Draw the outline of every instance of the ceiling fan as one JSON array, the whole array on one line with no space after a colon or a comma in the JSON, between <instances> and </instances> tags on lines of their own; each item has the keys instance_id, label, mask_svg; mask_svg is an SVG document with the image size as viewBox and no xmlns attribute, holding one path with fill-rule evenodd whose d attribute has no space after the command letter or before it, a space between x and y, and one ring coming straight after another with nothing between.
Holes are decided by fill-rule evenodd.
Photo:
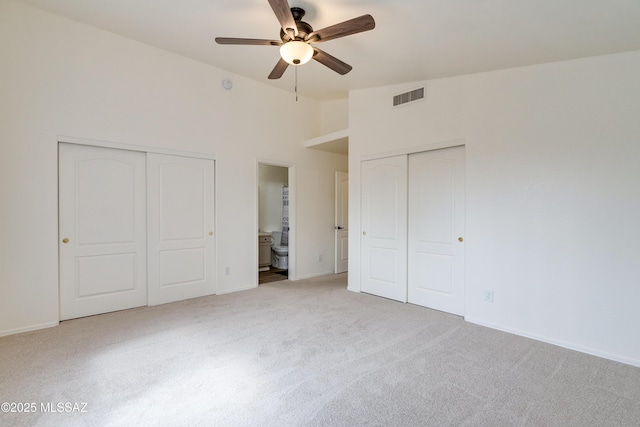
<instances>
[{"instance_id":1,"label":"ceiling fan","mask_svg":"<svg viewBox=\"0 0 640 427\"><path fill-rule=\"evenodd\" d=\"M268 79L279 79L284 73L289 65L302 65L313 59L342 75L346 74L353 69L350 65L311 45L311 43L319 43L362 32L371 30L375 28L375 21L371 15L365 15L314 31L311 25L301 20L305 14L304 9L297 7L290 7L287 0L268 0L281 26L280 40L271 40L240 38L232 38L218 37L214 40L219 44L280 46L281 57L276 65L269 75Z\"/></svg>"}]
</instances>

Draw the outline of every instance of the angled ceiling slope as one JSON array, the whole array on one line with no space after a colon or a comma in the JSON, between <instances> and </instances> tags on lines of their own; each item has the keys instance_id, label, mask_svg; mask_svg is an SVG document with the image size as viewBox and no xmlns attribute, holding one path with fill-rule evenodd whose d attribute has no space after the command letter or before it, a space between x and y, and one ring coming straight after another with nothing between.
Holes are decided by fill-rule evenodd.
<instances>
[{"instance_id":1,"label":"angled ceiling slope","mask_svg":"<svg viewBox=\"0 0 640 427\"><path fill-rule=\"evenodd\" d=\"M322 100L344 98L350 90L444 77L640 49L640 0L538 0L532 1L494 0L490 1L410 0L362 0L346 2L342 0L290 0L288 4L306 9L305 20L317 28L322 28L365 14L371 14L376 20L376 30L325 43L322 47L338 58L346 58L353 69L348 75L342 76L313 61L299 69L299 90L302 95ZM242 75L293 92L293 72L286 73L279 80L267 80L268 76L279 56L278 47L245 46L241 50L215 44L215 36L266 38L279 39L279 25L267 0L218 0L214 1L188 0L120 0L98 1L76 0L18 0L24 3Z\"/></svg>"}]
</instances>

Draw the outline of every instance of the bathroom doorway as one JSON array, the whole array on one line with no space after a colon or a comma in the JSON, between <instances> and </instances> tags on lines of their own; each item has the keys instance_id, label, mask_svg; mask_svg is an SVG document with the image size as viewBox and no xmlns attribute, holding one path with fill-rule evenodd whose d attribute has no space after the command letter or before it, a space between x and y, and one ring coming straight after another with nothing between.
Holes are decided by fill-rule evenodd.
<instances>
[{"instance_id":1,"label":"bathroom doorway","mask_svg":"<svg viewBox=\"0 0 640 427\"><path fill-rule=\"evenodd\" d=\"M257 238L258 246L258 284L273 282L292 278L293 264L292 260L293 250L292 202L293 196L291 181L292 175L292 166L268 162L258 162L258 202L258 234Z\"/></svg>"}]
</instances>

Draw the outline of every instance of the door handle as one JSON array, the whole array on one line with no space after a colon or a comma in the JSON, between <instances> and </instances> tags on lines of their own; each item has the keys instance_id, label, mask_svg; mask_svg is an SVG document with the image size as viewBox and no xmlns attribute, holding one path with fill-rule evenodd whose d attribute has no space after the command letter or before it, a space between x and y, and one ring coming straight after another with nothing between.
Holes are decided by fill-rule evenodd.
<instances>
[{"instance_id":1,"label":"door handle","mask_svg":"<svg viewBox=\"0 0 640 427\"><path fill-rule=\"evenodd\" d=\"M338 230L344 229L344 227L340 226L336 226L335 229Z\"/></svg>"},{"instance_id":2,"label":"door handle","mask_svg":"<svg viewBox=\"0 0 640 427\"><path fill-rule=\"evenodd\" d=\"M67 238L65 238L61 241L65 244L69 242L69 239Z\"/></svg>"}]
</instances>

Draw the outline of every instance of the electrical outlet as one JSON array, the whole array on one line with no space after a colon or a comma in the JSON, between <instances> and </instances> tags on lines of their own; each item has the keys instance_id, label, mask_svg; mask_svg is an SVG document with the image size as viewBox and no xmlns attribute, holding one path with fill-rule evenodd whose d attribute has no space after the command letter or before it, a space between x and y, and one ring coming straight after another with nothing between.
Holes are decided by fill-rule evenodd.
<instances>
[{"instance_id":1,"label":"electrical outlet","mask_svg":"<svg viewBox=\"0 0 640 427\"><path fill-rule=\"evenodd\" d=\"M486 302L490 302L492 303L494 299L494 294L493 290L485 290L484 293L484 301Z\"/></svg>"},{"instance_id":2,"label":"electrical outlet","mask_svg":"<svg viewBox=\"0 0 640 427\"><path fill-rule=\"evenodd\" d=\"M226 267L225 268L225 276L229 276L230 274L230 267L228 266Z\"/></svg>"},{"instance_id":3,"label":"electrical outlet","mask_svg":"<svg viewBox=\"0 0 640 427\"><path fill-rule=\"evenodd\" d=\"M322 262L323 261L323 257L322 254L319 254L318 257L318 262Z\"/></svg>"}]
</instances>

